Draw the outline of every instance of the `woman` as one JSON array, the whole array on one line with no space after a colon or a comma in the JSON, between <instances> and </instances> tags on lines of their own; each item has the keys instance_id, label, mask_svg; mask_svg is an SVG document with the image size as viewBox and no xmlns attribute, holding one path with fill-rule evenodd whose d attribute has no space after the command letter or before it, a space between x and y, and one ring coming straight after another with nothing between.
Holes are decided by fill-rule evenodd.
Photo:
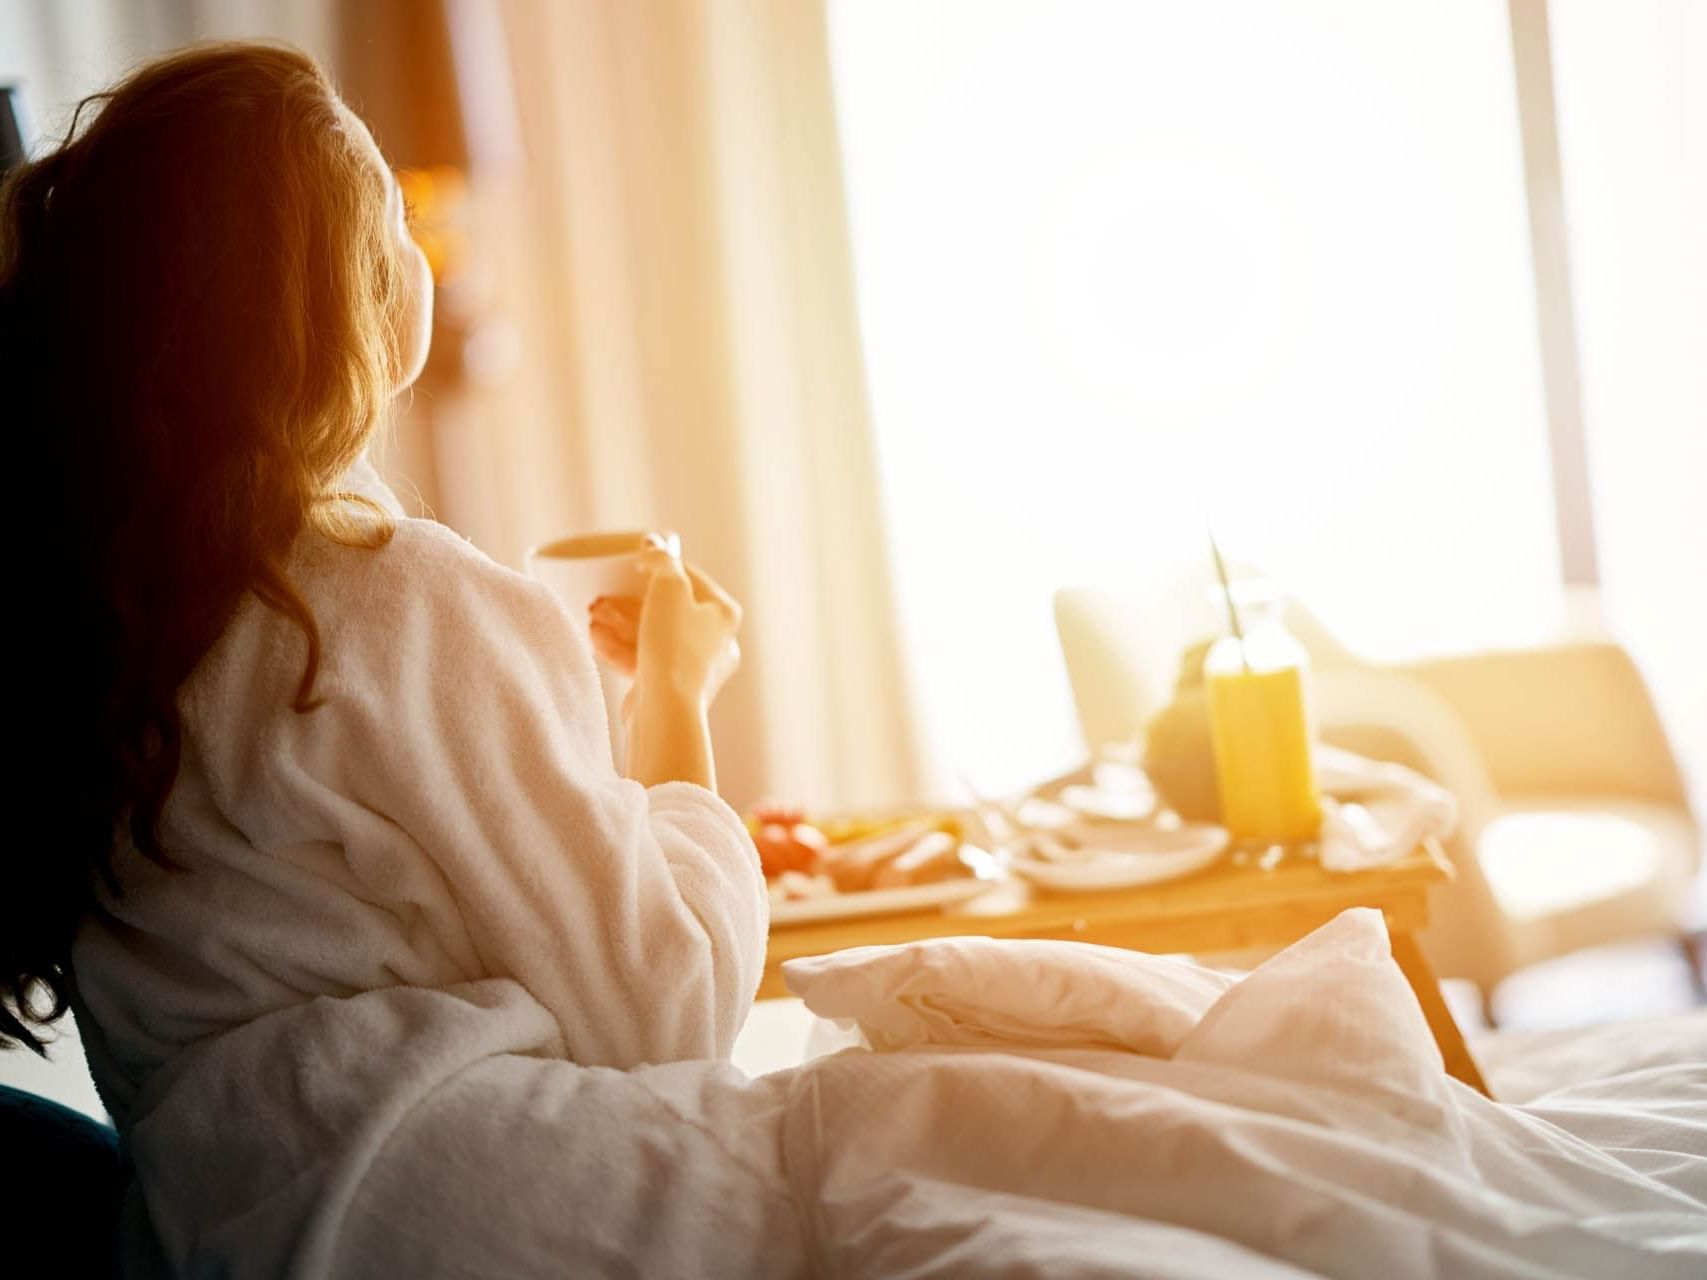
<instances>
[{"instance_id":1,"label":"woman","mask_svg":"<svg viewBox=\"0 0 1707 1280\"><path fill-rule=\"evenodd\" d=\"M98 1086L128 1145L140 1188L128 1207L133 1241L156 1240L173 1270L320 1270L335 1266L348 1234L336 1190L368 1178L399 1120L496 1055L613 1068L726 1056L758 983L766 926L764 885L744 825L714 794L706 709L734 665L738 610L712 582L655 551L639 609L600 608L592 635L605 656L635 672L627 779L614 773L589 643L544 589L494 564L438 524L405 518L363 459L390 401L418 375L427 354L431 285L397 186L372 139L309 58L289 48L229 43L194 47L149 64L85 105L65 145L12 174L0 199L0 348L15 443L62 519L22 560L28 600L47 634L25 679L31 762L24 784L40 823L7 862L0 917L0 1033L39 1050L45 1026L74 1002Z\"/></svg>"}]
</instances>

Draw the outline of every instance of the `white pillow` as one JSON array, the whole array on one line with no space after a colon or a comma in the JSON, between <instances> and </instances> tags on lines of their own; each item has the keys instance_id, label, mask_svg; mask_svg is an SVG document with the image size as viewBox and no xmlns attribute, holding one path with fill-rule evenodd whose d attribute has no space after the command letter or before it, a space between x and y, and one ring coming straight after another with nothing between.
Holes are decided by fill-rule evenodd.
<instances>
[{"instance_id":1,"label":"white pillow","mask_svg":"<svg viewBox=\"0 0 1707 1280\"><path fill-rule=\"evenodd\" d=\"M1379 1088L1410 1105L1417 1099L1439 1100L1447 1089L1441 1055L1412 989L1393 959L1384 916L1374 908L1350 908L1257 967L1226 995L1180 1045L1176 1059L1260 1069L1265 1075L1356 1091Z\"/></svg>"},{"instance_id":2,"label":"white pillow","mask_svg":"<svg viewBox=\"0 0 1707 1280\"><path fill-rule=\"evenodd\" d=\"M1056 941L953 937L893 946L859 948L785 963L784 976L789 989L820 1017L858 1024L875 1050L895 1050L924 1045L1003 1047L1110 1047L1167 1058L1234 981L1231 977L1183 960L1091 944Z\"/></svg>"}]
</instances>

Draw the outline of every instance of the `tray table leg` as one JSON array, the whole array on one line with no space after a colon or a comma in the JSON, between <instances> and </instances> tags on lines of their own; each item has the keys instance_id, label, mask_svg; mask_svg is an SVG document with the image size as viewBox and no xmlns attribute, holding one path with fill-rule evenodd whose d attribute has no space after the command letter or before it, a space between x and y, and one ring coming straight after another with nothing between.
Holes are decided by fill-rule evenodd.
<instances>
[{"instance_id":1,"label":"tray table leg","mask_svg":"<svg viewBox=\"0 0 1707 1280\"><path fill-rule=\"evenodd\" d=\"M1407 931L1396 931L1391 934L1392 954L1416 995L1429 1027L1441 1051L1448 1074L1471 1086L1486 1096L1491 1096L1459 1028L1443 998L1438 981L1414 934Z\"/></svg>"}]
</instances>

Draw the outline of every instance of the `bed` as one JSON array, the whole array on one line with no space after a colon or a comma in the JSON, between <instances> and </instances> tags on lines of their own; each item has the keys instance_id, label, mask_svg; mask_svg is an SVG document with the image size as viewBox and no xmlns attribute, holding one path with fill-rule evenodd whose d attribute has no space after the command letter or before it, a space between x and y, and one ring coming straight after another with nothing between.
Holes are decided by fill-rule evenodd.
<instances>
[{"instance_id":1,"label":"bed","mask_svg":"<svg viewBox=\"0 0 1707 1280\"><path fill-rule=\"evenodd\" d=\"M254 1274L1159 1277L1700 1276L1707 1273L1707 1016L1700 1013L1583 1033L1488 1037L1477 1047L1499 1103L1451 1080L1389 951L1379 912L1350 911L1240 980L1174 959L1069 943L957 938L794 961L788 978L803 1004L760 1014L793 1029L768 1036L770 1051L802 1060L745 1064L675 1063L626 1073L584 1069L522 1053L484 1059L398 1110L359 1167L284 1150L235 1174L216 1160L184 1162L175 1175L209 1212L193 1235L158 1217L165 1254L180 1270ZM435 1050L404 1031L387 1055L411 1065ZM194 1117L156 1114L148 1122L193 1131ZM300 1197L301 1216L256 1213ZM295 1053L313 1054L312 1031L297 1030ZM334 1123L337 1098L315 1100Z\"/></svg>"},{"instance_id":2,"label":"bed","mask_svg":"<svg viewBox=\"0 0 1707 1280\"><path fill-rule=\"evenodd\" d=\"M1467 1037L1475 1058L1487 1076L1491 1092L1502 1102L1522 1104L1553 1090L1584 1086L1651 1067L1665 1068L1689 1061L1707 1046L1707 1007L1579 1027L1521 1031L1485 1031ZM732 1062L751 1077L799 1066L821 1056L864 1045L859 1032L816 1017L797 997L758 1003L733 1051Z\"/></svg>"}]
</instances>

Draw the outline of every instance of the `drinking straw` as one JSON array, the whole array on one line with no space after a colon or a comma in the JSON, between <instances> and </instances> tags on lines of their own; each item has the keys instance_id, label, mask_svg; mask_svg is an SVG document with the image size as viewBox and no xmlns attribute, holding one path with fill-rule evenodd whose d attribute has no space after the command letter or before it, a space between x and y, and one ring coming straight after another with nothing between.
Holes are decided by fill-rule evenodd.
<instances>
[{"instance_id":1,"label":"drinking straw","mask_svg":"<svg viewBox=\"0 0 1707 1280\"><path fill-rule=\"evenodd\" d=\"M1211 528L1207 531L1213 559L1227 609L1231 630L1237 641L1243 667L1248 675L1251 671L1243 635L1223 558Z\"/></svg>"}]
</instances>

